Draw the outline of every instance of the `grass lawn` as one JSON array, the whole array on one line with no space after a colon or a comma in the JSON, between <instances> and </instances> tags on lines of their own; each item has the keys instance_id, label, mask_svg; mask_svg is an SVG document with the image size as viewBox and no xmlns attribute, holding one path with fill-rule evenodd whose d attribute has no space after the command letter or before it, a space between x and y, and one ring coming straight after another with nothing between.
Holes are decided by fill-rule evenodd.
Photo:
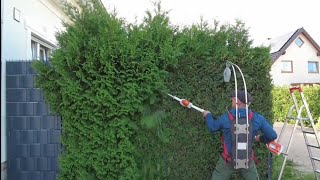
<instances>
[{"instance_id":1,"label":"grass lawn","mask_svg":"<svg viewBox=\"0 0 320 180\"><path fill-rule=\"evenodd\" d=\"M302 172L298 170L295 168L295 164L292 161L288 160L287 160L285 168L281 179L284 180L315 180L315 176L314 173L306 172ZM277 180L279 175L284 158L285 157L279 156L273 156L274 160L273 158L272 174L272 178L273 180Z\"/></svg>"}]
</instances>

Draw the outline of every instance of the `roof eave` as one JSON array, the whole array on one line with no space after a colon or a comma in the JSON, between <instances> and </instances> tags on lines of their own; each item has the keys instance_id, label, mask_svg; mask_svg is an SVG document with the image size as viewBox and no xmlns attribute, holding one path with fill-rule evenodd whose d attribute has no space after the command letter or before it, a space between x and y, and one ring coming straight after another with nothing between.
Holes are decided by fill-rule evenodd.
<instances>
[{"instance_id":1,"label":"roof eave","mask_svg":"<svg viewBox=\"0 0 320 180\"><path fill-rule=\"evenodd\" d=\"M306 31L303 27L298 29L297 29L284 45L279 49L279 51L271 53L272 56L272 54L276 55L272 58L272 63L273 63L282 55L283 55L286 50L291 44L301 33L306 36L306 37L316 49L317 50L317 56L319 56L318 54L320 54L320 47L314 40Z\"/></svg>"}]
</instances>

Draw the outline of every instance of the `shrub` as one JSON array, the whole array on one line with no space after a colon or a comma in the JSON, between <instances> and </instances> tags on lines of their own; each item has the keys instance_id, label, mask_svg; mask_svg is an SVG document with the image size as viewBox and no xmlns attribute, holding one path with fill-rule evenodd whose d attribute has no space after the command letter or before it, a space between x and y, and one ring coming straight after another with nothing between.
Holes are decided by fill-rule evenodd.
<instances>
[{"instance_id":1,"label":"shrub","mask_svg":"<svg viewBox=\"0 0 320 180\"><path fill-rule=\"evenodd\" d=\"M162 164L157 153L162 147L167 138L163 129L162 120L166 115L158 107L160 96L166 88L165 80L166 76L165 68L169 65L175 63L176 52L173 41L174 31L169 27L167 18L164 13L157 12L153 17L150 12L142 24L138 25L133 24L126 26L122 20L109 13L96 1L89 2L83 1L83 5L79 2L82 9L80 14L71 7L73 24L65 24L66 31L58 34L57 39L59 43L59 48L55 50L49 63L35 62L34 66L39 73L37 83L45 92L46 99L53 111L62 116L63 122L62 143L65 149L60 158L60 179L134 179L139 178L154 179L160 176Z\"/></svg>"},{"instance_id":2,"label":"shrub","mask_svg":"<svg viewBox=\"0 0 320 180\"><path fill-rule=\"evenodd\" d=\"M293 101L291 95L289 91L289 87L274 87L272 91L273 104L273 108L272 108L274 116L275 121L282 122L284 122L286 118L288 112L290 108L293 104ZM319 124L320 120L320 111L319 107L320 101L320 86L302 86L303 93L307 102L312 116L315 124ZM301 99L302 99L297 91L294 91L299 107L303 105ZM307 117L307 115L305 109L302 112L302 117ZM296 111L294 110L291 116L296 117L297 115Z\"/></svg>"}]
</instances>

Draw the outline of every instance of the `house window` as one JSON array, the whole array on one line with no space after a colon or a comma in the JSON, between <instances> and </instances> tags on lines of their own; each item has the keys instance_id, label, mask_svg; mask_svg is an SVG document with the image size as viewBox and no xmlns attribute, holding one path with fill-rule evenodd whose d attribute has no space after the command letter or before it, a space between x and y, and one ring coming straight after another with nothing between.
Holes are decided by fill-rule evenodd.
<instances>
[{"instance_id":1,"label":"house window","mask_svg":"<svg viewBox=\"0 0 320 180\"><path fill-rule=\"evenodd\" d=\"M319 63L315 61L308 61L308 73L319 73Z\"/></svg>"},{"instance_id":2,"label":"house window","mask_svg":"<svg viewBox=\"0 0 320 180\"><path fill-rule=\"evenodd\" d=\"M295 41L296 45L299 47L301 47L304 43L304 42L299 36Z\"/></svg>"},{"instance_id":3,"label":"house window","mask_svg":"<svg viewBox=\"0 0 320 180\"><path fill-rule=\"evenodd\" d=\"M54 49L54 45L40 38L35 35L32 35L31 40L31 47L32 59L36 60L40 60L45 61L49 60L53 49Z\"/></svg>"},{"instance_id":4,"label":"house window","mask_svg":"<svg viewBox=\"0 0 320 180\"><path fill-rule=\"evenodd\" d=\"M35 59L45 61L49 59L52 49L50 49L50 48L43 45L35 41L31 40L31 47L32 55L32 59Z\"/></svg>"},{"instance_id":5,"label":"house window","mask_svg":"<svg viewBox=\"0 0 320 180\"><path fill-rule=\"evenodd\" d=\"M281 64L282 64L281 68L281 72L284 73L292 73L293 72L293 68L292 61L282 61Z\"/></svg>"}]
</instances>

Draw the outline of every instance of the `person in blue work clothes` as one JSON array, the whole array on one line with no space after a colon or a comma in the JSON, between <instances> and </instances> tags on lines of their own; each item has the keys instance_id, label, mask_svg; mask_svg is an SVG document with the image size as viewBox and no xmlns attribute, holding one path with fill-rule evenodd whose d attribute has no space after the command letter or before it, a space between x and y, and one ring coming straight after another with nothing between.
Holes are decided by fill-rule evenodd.
<instances>
[{"instance_id":1,"label":"person in blue work clothes","mask_svg":"<svg viewBox=\"0 0 320 180\"><path fill-rule=\"evenodd\" d=\"M211 180L228 180L235 171L239 171L242 177L246 180L255 180L260 179L255 165L254 158L254 151L250 151L250 156L252 160L247 170L244 168L236 170L230 163L231 157L232 157L233 147L234 136L232 136L231 128L232 120L235 116L236 112L236 102L235 91L230 94L232 101L232 108L226 113L221 116L215 120L212 115L209 111L204 111L202 114L206 122L206 126L210 132L214 132L223 131L223 137L222 141L223 147L223 151L217 163L212 176ZM250 133L251 137L249 139L248 144L251 143L250 148L254 141L259 141L265 144L274 141L277 137L276 133L267 121L260 113L254 112L248 108L249 120L252 124L252 129L253 133ZM246 118L245 91L239 90L237 92L238 102L238 108L239 118ZM247 92L247 102L250 104L253 100L250 94ZM256 135L260 130L263 135Z\"/></svg>"}]
</instances>

